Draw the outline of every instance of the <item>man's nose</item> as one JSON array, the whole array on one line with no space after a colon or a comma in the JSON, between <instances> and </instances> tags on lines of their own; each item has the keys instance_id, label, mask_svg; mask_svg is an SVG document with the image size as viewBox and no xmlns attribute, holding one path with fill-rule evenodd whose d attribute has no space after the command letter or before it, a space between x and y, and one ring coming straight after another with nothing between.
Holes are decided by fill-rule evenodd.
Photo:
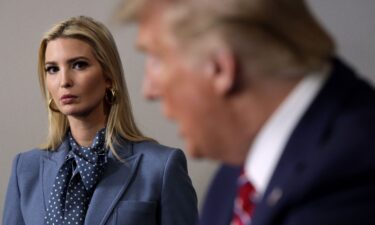
<instances>
[{"instance_id":1,"label":"man's nose","mask_svg":"<svg viewBox=\"0 0 375 225\"><path fill-rule=\"evenodd\" d=\"M149 100L156 100L158 99L160 94L159 89L159 88L156 82L152 79L150 74L146 74L143 80L142 88L142 92L144 97Z\"/></svg>"}]
</instances>

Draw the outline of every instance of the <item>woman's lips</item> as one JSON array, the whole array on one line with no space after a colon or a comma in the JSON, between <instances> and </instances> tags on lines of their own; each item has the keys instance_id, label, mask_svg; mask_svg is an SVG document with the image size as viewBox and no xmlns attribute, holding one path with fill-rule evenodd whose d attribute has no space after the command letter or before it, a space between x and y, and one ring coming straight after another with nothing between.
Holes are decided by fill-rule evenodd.
<instances>
[{"instance_id":1,"label":"woman's lips","mask_svg":"<svg viewBox=\"0 0 375 225\"><path fill-rule=\"evenodd\" d=\"M70 95L63 95L60 99L61 103L64 104L70 104L74 102L77 97L78 96Z\"/></svg>"}]
</instances>

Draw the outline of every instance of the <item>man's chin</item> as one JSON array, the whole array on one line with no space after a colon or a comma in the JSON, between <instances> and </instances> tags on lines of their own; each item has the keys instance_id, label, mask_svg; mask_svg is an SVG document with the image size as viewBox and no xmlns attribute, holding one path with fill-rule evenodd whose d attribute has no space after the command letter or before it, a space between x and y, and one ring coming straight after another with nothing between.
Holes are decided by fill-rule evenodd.
<instances>
[{"instance_id":1,"label":"man's chin","mask_svg":"<svg viewBox=\"0 0 375 225\"><path fill-rule=\"evenodd\" d=\"M204 156L198 153L193 153L189 152L189 155L191 158L197 160L206 158Z\"/></svg>"},{"instance_id":2,"label":"man's chin","mask_svg":"<svg viewBox=\"0 0 375 225\"><path fill-rule=\"evenodd\" d=\"M204 157L201 153L197 147L187 141L186 140L185 148L186 146L186 150L189 156L190 157L194 159L200 159Z\"/></svg>"},{"instance_id":3,"label":"man's chin","mask_svg":"<svg viewBox=\"0 0 375 225\"><path fill-rule=\"evenodd\" d=\"M207 154L208 153L205 148L200 148L196 146L189 146L187 143L186 148L187 146L186 151L191 159L198 160L216 160L213 157Z\"/></svg>"}]
</instances>

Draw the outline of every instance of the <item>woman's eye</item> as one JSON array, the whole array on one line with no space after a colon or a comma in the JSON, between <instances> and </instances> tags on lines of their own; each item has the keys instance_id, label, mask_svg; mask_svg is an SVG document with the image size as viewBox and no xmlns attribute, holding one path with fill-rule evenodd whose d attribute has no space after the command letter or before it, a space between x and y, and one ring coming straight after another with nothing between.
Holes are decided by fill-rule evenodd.
<instances>
[{"instance_id":1,"label":"woman's eye","mask_svg":"<svg viewBox=\"0 0 375 225\"><path fill-rule=\"evenodd\" d=\"M82 70L88 67L88 63L84 61L76 61L78 62L74 62L72 67L74 68L72 69Z\"/></svg>"},{"instance_id":2,"label":"woman's eye","mask_svg":"<svg viewBox=\"0 0 375 225\"><path fill-rule=\"evenodd\" d=\"M59 70L60 69L56 66L47 66L45 69L46 73L50 74L54 74L58 72Z\"/></svg>"}]
</instances>

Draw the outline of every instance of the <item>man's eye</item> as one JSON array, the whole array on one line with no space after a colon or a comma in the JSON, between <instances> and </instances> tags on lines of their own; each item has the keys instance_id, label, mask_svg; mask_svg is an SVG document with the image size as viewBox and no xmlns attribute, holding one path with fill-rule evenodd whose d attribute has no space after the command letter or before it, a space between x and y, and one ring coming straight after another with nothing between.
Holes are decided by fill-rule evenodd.
<instances>
[{"instance_id":1,"label":"man's eye","mask_svg":"<svg viewBox=\"0 0 375 225\"><path fill-rule=\"evenodd\" d=\"M54 74L58 72L59 70L60 69L56 66L47 66L45 69L46 73L50 74Z\"/></svg>"},{"instance_id":2,"label":"man's eye","mask_svg":"<svg viewBox=\"0 0 375 225\"><path fill-rule=\"evenodd\" d=\"M74 62L72 66L74 68L72 69L82 70L88 67L88 63L84 61L76 61L78 62Z\"/></svg>"}]
</instances>

